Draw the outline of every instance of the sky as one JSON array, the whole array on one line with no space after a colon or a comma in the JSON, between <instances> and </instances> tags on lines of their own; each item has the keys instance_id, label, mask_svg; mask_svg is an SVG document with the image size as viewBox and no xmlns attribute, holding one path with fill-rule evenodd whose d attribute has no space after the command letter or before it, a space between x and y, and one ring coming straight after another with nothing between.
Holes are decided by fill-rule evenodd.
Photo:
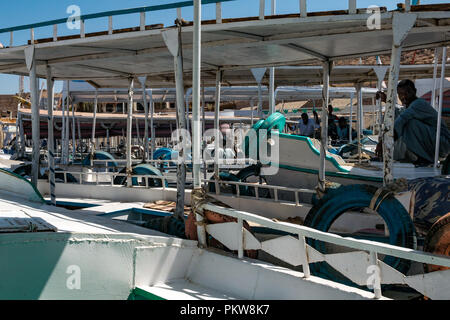
<instances>
[{"instance_id":1,"label":"sky","mask_svg":"<svg viewBox=\"0 0 450 320\"><path fill-rule=\"evenodd\" d=\"M3 0L0 4L0 29L10 27L70 17L67 10L70 5L77 5L80 9L82 14L88 14L113 10L124 9L170 3L180 2L181 0L62 0L17 0L12 2ZM255 16L259 15L259 0L237 0L222 4L223 18L231 18ZM349 0L307 0L308 12L347 9ZM172 25L176 17L176 9L147 13L146 24L164 23L164 25ZM0 94L13 94L18 92L19 77L0 74ZM294 13L299 11L299 0L276 0L276 14ZM383 6L392 11L401 0L357 0L357 8L366 8L372 5ZM114 17L113 27L117 29L139 25L139 14ZM107 30L108 24L107 17L98 19L90 20L86 23L86 33ZM19 31L14 33L14 44L25 44L29 37L29 31ZM203 5L202 12L203 19L215 19L215 5ZM53 27L43 27L35 30L35 38L52 37ZM64 25L58 25L58 35L66 35L79 33L79 30L70 30ZM193 7L182 8L182 17L187 20L192 20ZM0 34L0 44L9 45L9 33ZM421 0L421 4L445 3L449 0ZM266 0L266 15L270 14L271 10L270 6L271 0ZM61 82L56 82L56 92L61 90ZM28 91L28 79L25 77L25 90Z\"/></svg>"}]
</instances>

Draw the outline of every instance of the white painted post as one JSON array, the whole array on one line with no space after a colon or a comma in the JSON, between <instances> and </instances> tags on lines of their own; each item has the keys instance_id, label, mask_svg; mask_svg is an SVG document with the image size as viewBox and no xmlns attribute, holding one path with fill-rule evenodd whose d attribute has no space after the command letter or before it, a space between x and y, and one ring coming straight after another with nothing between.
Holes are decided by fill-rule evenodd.
<instances>
[{"instance_id":1,"label":"white painted post","mask_svg":"<svg viewBox=\"0 0 450 320\"><path fill-rule=\"evenodd\" d=\"M381 273L378 275L380 276L375 278L374 289L374 297L375 299L379 299L382 297L381 286ZM377 252L373 251L370 252L371 261L372 265L377 267L379 271L379 265L378 261Z\"/></svg>"},{"instance_id":2,"label":"white painted post","mask_svg":"<svg viewBox=\"0 0 450 320\"><path fill-rule=\"evenodd\" d=\"M33 185L37 187L38 178L39 170L40 146L40 112L38 104L38 81L36 73L35 46L33 45L25 48L26 65L29 71L30 83L31 100L32 120L32 148L33 146L32 155L32 175L31 179Z\"/></svg>"},{"instance_id":3,"label":"white painted post","mask_svg":"<svg viewBox=\"0 0 450 320\"><path fill-rule=\"evenodd\" d=\"M214 167L216 194L218 194L219 190L218 178L220 173L219 166L220 158L219 160L220 137L220 113L221 91L221 86L223 74L223 70L218 70L216 74L216 80L215 103L214 126L215 131L214 148L214 153L215 157L214 163Z\"/></svg>"},{"instance_id":4,"label":"white painted post","mask_svg":"<svg viewBox=\"0 0 450 320\"><path fill-rule=\"evenodd\" d=\"M308 259L307 250L307 246L304 235L298 234L299 243L300 249L300 251L302 255L302 260L304 261L302 265L304 276L305 278L309 278L311 274L310 271Z\"/></svg>"},{"instance_id":5,"label":"white painted post","mask_svg":"<svg viewBox=\"0 0 450 320\"><path fill-rule=\"evenodd\" d=\"M437 74L439 55L439 49L437 48L435 48L434 55L434 59L433 78L433 88L430 102L433 108L437 110L436 99L437 79Z\"/></svg>"},{"instance_id":6,"label":"white painted post","mask_svg":"<svg viewBox=\"0 0 450 320\"><path fill-rule=\"evenodd\" d=\"M443 47L442 50L442 55L441 76L440 80L439 99L438 119L437 122L436 143L435 150L434 164L434 168L437 168L438 164L439 157L440 137L441 132L442 112L442 108L444 97L444 93L443 89L445 77L445 71L447 55L447 47Z\"/></svg>"},{"instance_id":7,"label":"white painted post","mask_svg":"<svg viewBox=\"0 0 450 320\"><path fill-rule=\"evenodd\" d=\"M151 135L151 148L150 159L153 159L153 155L155 151L156 147L156 140L155 142L156 137L155 135L154 118L155 108L153 98L153 92L151 88L150 90L150 109L151 117L150 121Z\"/></svg>"},{"instance_id":8,"label":"white painted post","mask_svg":"<svg viewBox=\"0 0 450 320\"><path fill-rule=\"evenodd\" d=\"M33 28L31 28L30 31L30 35L31 45L34 45L35 39L35 33Z\"/></svg>"},{"instance_id":9,"label":"white painted post","mask_svg":"<svg viewBox=\"0 0 450 320\"><path fill-rule=\"evenodd\" d=\"M127 128L127 143L126 147L127 167L126 171L127 173L127 187L132 187L132 162L131 155L132 133L132 128L133 106L133 96L134 82L134 78L130 78L129 80L128 99L128 105Z\"/></svg>"},{"instance_id":10,"label":"white painted post","mask_svg":"<svg viewBox=\"0 0 450 320\"><path fill-rule=\"evenodd\" d=\"M206 106L205 95L205 85L203 81L202 86L202 149L203 151L206 146L206 141L203 140L204 134L206 129L205 124L206 126L205 119L205 110ZM205 160L206 159L202 157L203 171L203 179L207 180L207 166Z\"/></svg>"},{"instance_id":11,"label":"white painted post","mask_svg":"<svg viewBox=\"0 0 450 320\"><path fill-rule=\"evenodd\" d=\"M244 255L244 235L243 224L243 220L242 218L238 218L237 220L238 228L238 232L237 236L238 238L238 257L239 259L243 259ZM239 188L239 186L235 186L237 187L238 190Z\"/></svg>"},{"instance_id":12,"label":"white painted post","mask_svg":"<svg viewBox=\"0 0 450 320\"><path fill-rule=\"evenodd\" d=\"M221 2L217 2L216 5L216 23L218 24L222 23L222 6Z\"/></svg>"},{"instance_id":13,"label":"white painted post","mask_svg":"<svg viewBox=\"0 0 450 320\"><path fill-rule=\"evenodd\" d=\"M372 133L375 134L376 126L377 115L376 117L377 107L375 97L372 97L372 109L373 107L372 114Z\"/></svg>"},{"instance_id":14,"label":"white painted post","mask_svg":"<svg viewBox=\"0 0 450 320\"><path fill-rule=\"evenodd\" d=\"M380 114L379 113L378 123L379 121L378 128L378 132L379 136L381 134L382 118L382 110L381 97L376 101L377 109ZM382 89L382 80L378 79L377 86L378 91L381 91Z\"/></svg>"},{"instance_id":15,"label":"white painted post","mask_svg":"<svg viewBox=\"0 0 450 320\"><path fill-rule=\"evenodd\" d=\"M300 9L300 17L305 18L303 17L307 17L307 4L306 0L302 0L298 1L301 3L299 3Z\"/></svg>"},{"instance_id":16,"label":"white painted post","mask_svg":"<svg viewBox=\"0 0 450 320\"><path fill-rule=\"evenodd\" d=\"M142 92L142 98L144 109L145 114L144 123L145 121L144 127L145 125L144 132L144 139L143 137L144 143L144 152L143 161L145 162L148 158L149 151L148 140L148 115L149 111L147 102L147 98L146 83L147 77L140 77L138 78L141 84Z\"/></svg>"},{"instance_id":17,"label":"white painted post","mask_svg":"<svg viewBox=\"0 0 450 320\"><path fill-rule=\"evenodd\" d=\"M76 150L76 136L75 131L76 133L75 124L75 104L71 103L72 107L72 162L76 161L75 160Z\"/></svg>"},{"instance_id":18,"label":"white painted post","mask_svg":"<svg viewBox=\"0 0 450 320\"><path fill-rule=\"evenodd\" d=\"M275 93L274 95L275 87L275 68L271 66L270 71L269 94L269 111L268 116L269 116L274 113L275 113ZM271 3L271 15L275 15L276 11L276 0L272 0Z\"/></svg>"},{"instance_id":19,"label":"white painted post","mask_svg":"<svg viewBox=\"0 0 450 320\"><path fill-rule=\"evenodd\" d=\"M53 24L53 41L57 41L58 39L57 40L58 27L56 23L54 26Z\"/></svg>"},{"instance_id":20,"label":"white painted post","mask_svg":"<svg viewBox=\"0 0 450 320\"><path fill-rule=\"evenodd\" d=\"M66 128L65 130L66 124L65 117L66 101L64 98L62 101L62 120L61 139L61 160L60 160L62 164L66 164L65 161L65 134ZM62 97L64 97L64 93L63 91Z\"/></svg>"},{"instance_id":21,"label":"white painted post","mask_svg":"<svg viewBox=\"0 0 450 320\"><path fill-rule=\"evenodd\" d=\"M326 158L326 154L328 146L328 115L329 93L329 82L332 65L332 61L325 61L323 64L323 100L321 126L321 145L320 156L319 179L319 187L322 192L326 191L325 190L325 184Z\"/></svg>"},{"instance_id":22,"label":"white painted post","mask_svg":"<svg viewBox=\"0 0 450 320\"><path fill-rule=\"evenodd\" d=\"M66 149L65 150L65 157L66 155L65 163L68 164L69 162L69 145L70 121L70 115L69 106L70 98L69 100L70 94L70 81L67 80L66 82L67 86L67 92L66 111L66 122L65 131L66 129L65 136L65 140L66 138L65 145Z\"/></svg>"},{"instance_id":23,"label":"white painted post","mask_svg":"<svg viewBox=\"0 0 450 320\"><path fill-rule=\"evenodd\" d=\"M411 0L405 0L405 12L410 12L411 10Z\"/></svg>"},{"instance_id":24,"label":"white painted post","mask_svg":"<svg viewBox=\"0 0 450 320\"><path fill-rule=\"evenodd\" d=\"M85 38L85 22L82 18L80 21L80 36L81 38Z\"/></svg>"},{"instance_id":25,"label":"white painted post","mask_svg":"<svg viewBox=\"0 0 450 320\"><path fill-rule=\"evenodd\" d=\"M264 20L265 16L265 0L260 0L259 13L259 18L260 20Z\"/></svg>"},{"instance_id":26,"label":"white painted post","mask_svg":"<svg viewBox=\"0 0 450 320\"><path fill-rule=\"evenodd\" d=\"M175 84L176 86L176 118L177 130L178 130L186 129L185 120L185 113L184 109L185 107L184 98L185 94L184 90L183 67L183 59L181 47L182 45L181 40L181 26L176 30L174 29L162 32L163 39L170 52L174 58ZM180 158L177 164L177 188L175 217L184 217L184 202L185 192L186 170L186 164ZM182 143L184 137L177 131L178 133L177 139L178 143ZM180 157L184 155L183 150L181 150ZM204 239L206 244L206 234ZM170 123L170 124L172 128L172 123Z\"/></svg>"},{"instance_id":27,"label":"white painted post","mask_svg":"<svg viewBox=\"0 0 450 320\"><path fill-rule=\"evenodd\" d=\"M93 115L92 133L91 142L91 154L93 155L95 151L96 148L95 143L96 125L97 112L98 104L98 90L96 87L95 93L95 97Z\"/></svg>"},{"instance_id":28,"label":"white painted post","mask_svg":"<svg viewBox=\"0 0 450 320\"><path fill-rule=\"evenodd\" d=\"M192 89L194 88L191 88L186 91L185 100L186 105L185 109L186 127L187 131L190 132L190 115L189 117L190 112L189 97L188 99L189 94L190 94L192 98ZM191 101L193 102L192 99Z\"/></svg>"},{"instance_id":29,"label":"white painted post","mask_svg":"<svg viewBox=\"0 0 450 320\"><path fill-rule=\"evenodd\" d=\"M253 68L255 69L251 69L251 71L258 85L258 116L261 118L263 118L263 114L262 107L263 103L262 98L262 89L261 82L264 75L266 71L266 68Z\"/></svg>"},{"instance_id":30,"label":"white painted post","mask_svg":"<svg viewBox=\"0 0 450 320\"><path fill-rule=\"evenodd\" d=\"M52 205L56 206L56 199L55 190L56 186L55 181L55 174L54 151L54 125L53 116L54 94L54 83L51 72L51 67L47 64L47 94L48 128L48 142L47 146L48 152L48 163L49 177L50 191L51 201Z\"/></svg>"},{"instance_id":31,"label":"white painted post","mask_svg":"<svg viewBox=\"0 0 450 320\"><path fill-rule=\"evenodd\" d=\"M254 100L253 97L250 101L251 111L251 127L253 127L254 121Z\"/></svg>"},{"instance_id":32,"label":"white painted post","mask_svg":"<svg viewBox=\"0 0 450 320\"><path fill-rule=\"evenodd\" d=\"M205 131L205 110L206 106L205 95L205 85L203 81L202 86L202 137Z\"/></svg>"},{"instance_id":33,"label":"white painted post","mask_svg":"<svg viewBox=\"0 0 450 320\"><path fill-rule=\"evenodd\" d=\"M141 12L140 15L140 31L145 31L145 26L146 16L146 12Z\"/></svg>"},{"instance_id":34,"label":"white painted post","mask_svg":"<svg viewBox=\"0 0 450 320\"><path fill-rule=\"evenodd\" d=\"M358 162L361 163L361 144L362 124L362 98L361 83L356 83L355 87L357 94L357 136L358 156Z\"/></svg>"},{"instance_id":35,"label":"white painted post","mask_svg":"<svg viewBox=\"0 0 450 320\"><path fill-rule=\"evenodd\" d=\"M113 18L114 17L110 16L108 18L108 34L111 35L113 34Z\"/></svg>"},{"instance_id":36,"label":"white painted post","mask_svg":"<svg viewBox=\"0 0 450 320\"><path fill-rule=\"evenodd\" d=\"M377 76L377 90L380 91L382 90L382 84L385 77L387 71L388 71L389 67L385 66L381 66L381 61L378 57L378 63L379 65L374 67L373 69ZM379 124L378 129L378 135L381 136L383 117L382 111L381 96L379 100L378 98L376 103L378 108L379 116L378 120Z\"/></svg>"},{"instance_id":37,"label":"white painted post","mask_svg":"<svg viewBox=\"0 0 450 320\"><path fill-rule=\"evenodd\" d=\"M353 91L350 96L350 108L349 125L349 143L351 144L353 140L352 135L352 131L353 121L352 123L353 117L353 100L354 96Z\"/></svg>"},{"instance_id":38,"label":"white painted post","mask_svg":"<svg viewBox=\"0 0 450 320\"><path fill-rule=\"evenodd\" d=\"M350 0L348 1L349 5L349 14L356 14L357 12L356 0Z\"/></svg>"},{"instance_id":39,"label":"white painted post","mask_svg":"<svg viewBox=\"0 0 450 320\"><path fill-rule=\"evenodd\" d=\"M393 15L393 43L391 55L391 65L390 67L386 107L384 118L383 135L382 133L383 145L384 173L384 185L392 183L394 179L392 171L394 150L394 111L397 99L397 87L399 75L402 46L404 40L413 26L417 18L417 15L411 14L406 14L395 12Z\"/></svg>"},{"instance_id":40,"label":"white painted post","mask_svg":"<svg viewBox=\"0 0 450 320\"><path fill-rule=\"evenodd\" d=\"M192 141L193 147L193 161L194 189L201 189L201 184L200 168L201 160L201 148L200 119L199 115L200 107L200 88L201 66L201 0L194 0L194 18L193 61L193 131L192 129L193 137ZM197 226L198 241L201 246L206 246L206 230L205 226L200 224L204 218L197 213L196 216L196 220L199 224Z\"/></svg>"},{"instance_id":41,"label":"white painted post","mask_svg":"<svg viewBox=\"0 0 450 320\"><path fill-rule=\"evenodd\" d=\"M136 134L137 144L140 145L141 143L140 133L139 126L139 121L138 117L135 118L136 122ZM108 139L108 143L109 145L109 141Z\"/></svg>"}]
</instances>

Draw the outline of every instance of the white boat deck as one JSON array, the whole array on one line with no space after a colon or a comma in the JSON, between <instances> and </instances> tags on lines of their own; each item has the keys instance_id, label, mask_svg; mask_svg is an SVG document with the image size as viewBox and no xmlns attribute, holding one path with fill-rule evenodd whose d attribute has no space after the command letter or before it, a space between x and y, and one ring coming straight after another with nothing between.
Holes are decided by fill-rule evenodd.
<instances>
[{"instance_id":1,"label":"white boat deck","mask_svg":"<svg viewBox=\"0 0 450 320\"><path fill-rule=\"evenodd\" d=\"M104 217L98 216L101 213L106 213L115 208L115 211L136 206L136 204L130 204L110 203L106 206L102 206L80 210L70 210L20 199L20 204L16 195L5 191L0 191L0 206L2 209L0 213L0 220L15 212L21 212L27 215L28 217L41 219L57 228L58 232L83 233L97 233L101 234L130 233L142 235L159 236L168 236L167 234Z\"/></svg>"},{"instance_id":2,"label":"white boat deck","mask_svg":"<svg viewBox=\"0 0 450 320\"><path fill-rule=\"evenodd\" d=\"M242 300L243 298L235 296L232 296L222 292L193 283L185 279L181 279L170 282L153 286L138 286L137 288L150 294L168 300Z\"/></svg>"}]
</instances>

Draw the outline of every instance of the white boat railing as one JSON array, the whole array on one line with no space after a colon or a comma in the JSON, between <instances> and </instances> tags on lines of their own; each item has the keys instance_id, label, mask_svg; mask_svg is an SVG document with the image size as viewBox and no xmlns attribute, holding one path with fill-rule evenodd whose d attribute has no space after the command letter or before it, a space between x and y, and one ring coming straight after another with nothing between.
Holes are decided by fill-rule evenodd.
<instances>
[{"instance_id":1,"label":"white boat railing","mask_svg":"<svg viewBox=\"0 0 450 320\"><path fill-rule=\"evenodd\" d=\"M275 198L264 198L268 201L279 202L279 192L293 193L295 200L295 206L301 206L299 194L313 194L317 191L311 189L297 188L291 188L282 186L254 183L230 181L226 181L207 179L200 179L204 183L216 184L215 194L220 195L222 194L220 186L229 185L236 186L236 194L232 195L241 198L247 198L259 200L260 198L260 189L272 190ZM64 175L64 183L82 184L87 182L83 177L95 177L95 181L92 182L98 185L114 185L114 181L116 177L128 177L127 173L111 172L99 172L95 171L87 172L66 170L57 172ZM145 180L145 185L133 186L133 188L155 188L152 186L148 185L148 179L160 180L163 189L165 190L166 182L176 183L176 176L156 175L140 175L134 174L130 177ZM255 189L255 197L241 194L239 186L246 187L250 187ZM77 182L69 182L67 176L69 174L79 178ZM186 177L186 183L192 183L194 178ZM166 162L169 160L154 160L154 162ZM110 162L113 160L95 160L102 162ZM109 167L107 166L103 168L112 169L116 167ZM288 200L282 200L285 202L292 202ZM105 177L108 179L102 180L101 178ZM222 193L224 194L228 195L228 193Z\"/></svg>"},{"instance_id":2,"label":"white boat railing","mask_svg":"<svg viewBox=\"0 0 450 320\"><path fill-rule=\"evenodd\" d=\"M255 183L228 181L220 181L214 180L202 179L203 182L210 183L216 183L219 185L226 185L243 186L255 188L255 199L258 200L259 198L259 189L273 190L274 197L273 201L278 202L279 200L279 192L282 191L292 193L294 194L296 207L300 205L299 198L299 193L306 193L313 194L317 191L310 189L294 188L272 185L263 184ZM240 188L236 186L236 197L246 197L240 194ZM221 194L220 188L216 188L216 194L219 195ZM269 198L266 200L270 200Z\"/></svg>"},{"instance_id":3,"label":"white boat railing","mask_svg":"<svg viewBox=\"0 0 450 320\"><path fill-rule=\"evenodd\" d=\"M320 231L307 227L289 223L275 221L258 215L210 204L200 205L200 211L208 210L231 217L236 218L238 222L205 225L206 231L229 249L238 251L238 258L243 259L245 250L262 250L294 266L302 266L305 279L311 276L309 263L326 262L357 285L366 286L374 290L374 297L377 299L382 297L381 284L404 284L433 299L450 299L450 270L446 270L408 276L403 274L379 259L379 255L386 255L417 262L450 268L450 257L428 253L420 251L367 240L359 240ZM297 235L297 238L290 235L260 242L247 230L243 226L243 220L275 230ZM329 254L320 253L306 242L306 238L322 241L330 244L346 247L357 251Z\"/></svg>"}]
</instances>

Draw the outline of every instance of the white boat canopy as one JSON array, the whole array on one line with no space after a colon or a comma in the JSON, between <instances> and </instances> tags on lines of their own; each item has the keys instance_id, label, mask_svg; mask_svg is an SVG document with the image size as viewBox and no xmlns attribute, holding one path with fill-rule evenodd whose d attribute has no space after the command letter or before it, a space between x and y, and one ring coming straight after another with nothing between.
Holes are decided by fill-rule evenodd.
<instances>
[{"instance_id":1,"label":"white boat canopy","mask_svg":"<svg viewBox=\"0 0 450 320\"><path fill-rule=\"evenodd\" d=\"M395 12L380 12L380 29L368 30L367 21L370 16L364 8L351 15L345 10L341 15L331 12L319 13L304 17L297 15L271 16L269 20L256 17L241 19L223 19L220 24L215 21L203 22L202 29L202 75L208 72L213 79L217 70L224 70L224 81L242 75L242 69L273 66L296 66L318 61L331 61L347 58L380 55L391 52L393 35L392 23ZM131 31L101 35L85 33L84 26L80 36L74 37L33 40L36 56L36 77L47 78L46 65L51 66L54 79L77 79L88 80L99 87L127 87L129 77L147 76L147 87L153 87L164 81L173 82L173 58L163 38L176 31L176 27L168 27L152 29L148 26L142 30L138 28ZM403 50L438 47L448 45L450 38L450 9L448 5L443 5L433 11L428 11L427 6L416 6L415 12L409 13L417 18L414 25L403 43ZM25 61L25 46L14 46L0 49L0 73L26 75L30 74ZM183 49L183 66L186 77L185 86L191 86L189 74L193 67L193 26L189 23L181 28ZM319 75L321 67L312 66L301 70L291 69L283 72L291 72L301 80L302 74L309 80L312 73ZM364 79L371 75L375 81L376 77L369 66ZM283 85L281 77L277 74L278 85ZM419 67L413 67L411 74L418 72ZM353 72L346 70L347 76ZM251 78L244 75L245 80Z\"/></svg>"}]
</instances>

